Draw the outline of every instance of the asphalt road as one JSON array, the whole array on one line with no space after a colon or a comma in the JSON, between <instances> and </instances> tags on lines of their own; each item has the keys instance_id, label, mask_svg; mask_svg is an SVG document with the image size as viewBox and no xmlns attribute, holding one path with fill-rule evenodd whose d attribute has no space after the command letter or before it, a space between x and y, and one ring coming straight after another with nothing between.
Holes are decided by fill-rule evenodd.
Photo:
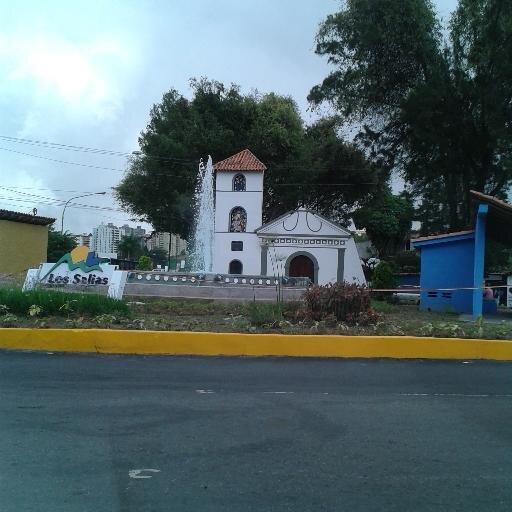
<instances>
[{"instance_id":1,"label":"asphalt road","mask_svg":"<svg viewBox=\"0 0 512 512\"><path fill-rule=\"evenodd\" d=\"M0 512L61 512L304 511L508 511L512 509L512 364L373 360L321 360L96 356L0 352Z\"/></svg>"}]
</instances>

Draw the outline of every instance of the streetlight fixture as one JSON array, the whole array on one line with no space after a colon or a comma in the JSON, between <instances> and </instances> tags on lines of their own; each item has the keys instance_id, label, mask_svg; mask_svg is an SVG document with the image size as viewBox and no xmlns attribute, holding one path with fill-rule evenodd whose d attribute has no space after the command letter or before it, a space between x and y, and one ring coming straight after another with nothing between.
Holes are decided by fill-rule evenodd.
<instances>
[{"instance_id":1,"label":"streetlight fixture","mask_svg":"<svg viewBox=\"0 0 512 512\"><path fill-rule=\"evenodd\" d=\"M107 193L104 191L102 192L98 192L81 195L73 197L66 201L62 212L61 223L61 234L63 234L64 224L64 217L65 211L70 202L76 199L95 195L104 195Z\"/></svg>"}]
</instances>

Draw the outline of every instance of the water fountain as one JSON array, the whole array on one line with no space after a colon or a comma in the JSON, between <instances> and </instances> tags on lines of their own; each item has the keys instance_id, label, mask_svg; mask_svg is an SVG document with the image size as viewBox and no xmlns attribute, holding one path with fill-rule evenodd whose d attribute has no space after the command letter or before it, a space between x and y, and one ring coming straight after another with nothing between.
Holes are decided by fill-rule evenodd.
<instances>
[{"instance_id":1,"label":"water fountain","mask_svg":"<svg viewBox=\"0 0 512 512\"><path fill-rule=\"evenodd\" d=\"M214 172L212 159L210 155L205 166L202 161L199 164L197 184L194 198L195 208L194 231L192 239L192 270L196 272L211 273L213 265L214 227L215 210L214 207Z\"/></svg>"},{"instance_id":2,"label":"water fountain","mask_svg":"<svg viewBox=\"0 0 512 512\"><path fill-rule=\"evenodd\" d=\"M190 271L134 271L128 273L126 284L126 293L130 295L222 300L276 300L276 294L282 299L280 276L248 275L235 275L213 273L213 260L215 235L214 170L211 156L209 156L205 166L201 160L199 165L194 200L195 213L193 234L191 240L191 256ZM294 287L286 292L288 300L299 300L303 291L303 285Z\"/></svg>"}]
</instances>

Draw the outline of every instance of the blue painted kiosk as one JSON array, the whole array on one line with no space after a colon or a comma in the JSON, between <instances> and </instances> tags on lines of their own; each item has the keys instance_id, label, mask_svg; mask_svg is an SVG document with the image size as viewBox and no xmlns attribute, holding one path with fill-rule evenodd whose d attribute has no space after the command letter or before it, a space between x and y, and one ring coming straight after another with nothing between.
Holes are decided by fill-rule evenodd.
<instances>
[{"instance_id":1,"label":"blue painted kiosk","mask_svg":"<svg viewBox=\"0 0 512 512\"><path fill-rule=\"evenodd\" d=\"M483 314L495 314L497 310L496 301L483 299L484 284L484 267L486 236L509 243L512 241L512 206L492 196L473 191L471 191L471 197L476 206L476 218L474 230L425 237L413 240L413 247L421 250L420 305L421 310L442 311L451 311L459 313L472 313L474 319Z\"/></svg>"}]
</instances>

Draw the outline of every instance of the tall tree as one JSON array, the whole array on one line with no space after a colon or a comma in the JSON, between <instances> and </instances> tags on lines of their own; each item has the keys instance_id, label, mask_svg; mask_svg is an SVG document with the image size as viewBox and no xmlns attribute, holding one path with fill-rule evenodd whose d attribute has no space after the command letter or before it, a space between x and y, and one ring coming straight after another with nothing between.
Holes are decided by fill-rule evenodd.
<instances>
[{"instance_id":1,"label":"tall tree","mask_svg":"<svg viewBox=\"0 0 512 512\"><path fill-rule=\"evenodd\" d=\"M511 157L512 128L511 117L512 63L509 56L512 50L512 3L499 0L460 0L449 27L450 37L443 41L439 22L430 0L348 0L339 12L328 17L322 25L317 37L317 53L328 57L335 69L322 83L312 89L309 98L314 104L329 100L352 123L360 125L358 140L375 161L401 173L411 186L411 191L421 203L419 214L423 231L431 232L464 227L473 221L468 192L472 188L500 196L504 195L512 180Z\"/></svg>"},{"instance_id":2,"label":"tall tree","mask_svg":"<svg viewBox=\"0 0 512 512\"><path fill-rule=\"evenodd\" d=\"M65 254L70 252L76 245L75 236L67 231L61 234L60 231L56 231L52 225L50 225L48 233L47 262L56 262Z\"/></svg>"},{"instance_id":3,"label":"tall tree","mask_svg":"<svg viewBox=\"0 0 512 512\"><path fill-rule=\"evenodd\" d=\"M145 252L141 244L140 238L132 235L127 236L123 236L119 241L117 249L119 254L124 258L131 260L136 260Z\"/></svg>"},{"instance_id":4,"label":"tall tree","mask_svg":"<svg viewBox=\"0 0 512 512\"><path fill-rule=\"evenodd\" d=\"M152 249L148 253L148 255L152 260L155 267L158 265L165 266L169 264L170 258L168 252L163 249L157 247Z\"/></svg>"},{"instance_id":5,"label":"tall tree","mask_svg":"<svg viewBox=\"0 0 512 512\"><path fill-rule=\"evenodd\" d=\"M366 227L367 234L381 259L386 259L396 254L403 249L406 238L410 231L414 212L412 204L406 193L398 196L393 195L389 188L384 187L383 189L379 190L371 200L356 212L354 219L357 224Z\"/></svg>"},{"instance_id":6,"label":"tall tree","mask_svg":"<svg viewBox=\"0 0 512 512\"><path fill-rule=\"evenodd\" d=\"M347 203L349 207L366 196L372 185L362 184L375 182L376 169L371 167L359 151L344 143L338 135L335 121L326 121L309 128L305 127L295 103L291 98L272 94L242 94L236 85L227 86L204 78L190 81L194 97L187 99L174 89L163 95L162 102L151 109L149 125L139 138L141 154L134 158L125 177L116 189L117 196L124 207L139 218L152 224L156 230L177 233L186 238L192 228L193 214L193 197L199 160L210 154L216 162L248 147L266 165L264 200L264 218L268 219L296 207L298 203L312 204L323 213L340 217L339 205ZM338 186L335 193L324 184L349 182L356 185L351 187ZM324 183L312 193L311 184Z\"/></svg>"}]
</instances>

